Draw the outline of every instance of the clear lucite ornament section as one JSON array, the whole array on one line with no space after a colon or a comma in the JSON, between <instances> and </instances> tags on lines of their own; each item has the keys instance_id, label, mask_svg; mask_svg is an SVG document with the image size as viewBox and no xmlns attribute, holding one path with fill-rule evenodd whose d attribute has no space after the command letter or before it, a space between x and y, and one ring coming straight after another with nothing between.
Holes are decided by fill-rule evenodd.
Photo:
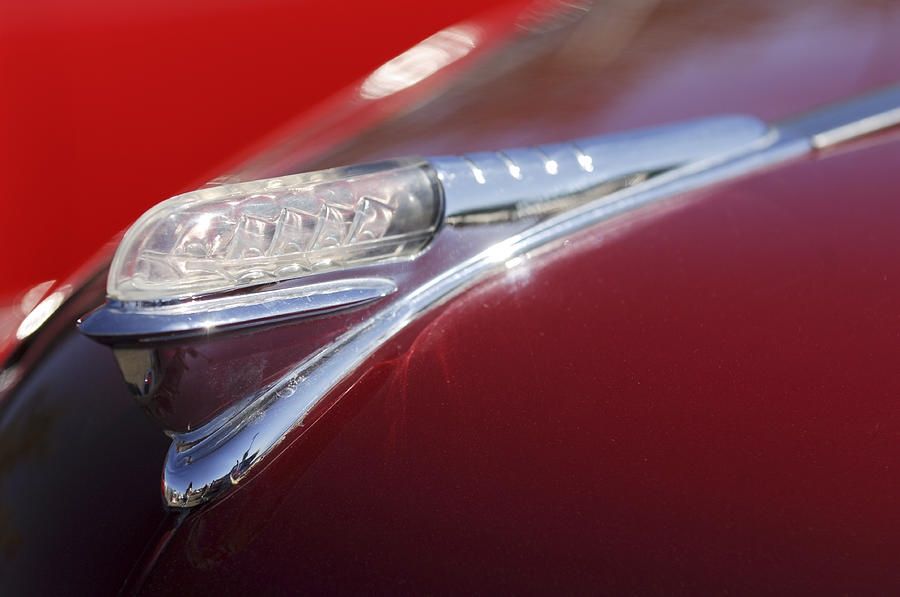
<instances>
[{"instance_id":1,"label":"clear lucite ornament section","mask_svg":"<svg viewBox=\"0 0 900 597\"><path fill-rule=\"evenodd\" d=\"M440 226L443 207L442 189L433 168L423 160L409 158L202 189L167 199L144 214L126 234L112 262L107 288L108 298L121 301L154 301L175 300L289 279L364 264L414 257L431 241Z\"/></svg>"}]
</instances>

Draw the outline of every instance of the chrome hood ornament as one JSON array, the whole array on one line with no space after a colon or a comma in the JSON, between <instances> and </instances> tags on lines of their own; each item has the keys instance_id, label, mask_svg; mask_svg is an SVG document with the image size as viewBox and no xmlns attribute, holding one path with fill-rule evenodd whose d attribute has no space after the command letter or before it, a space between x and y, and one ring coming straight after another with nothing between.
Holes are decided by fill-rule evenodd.
<instances>
[{"instance_id":1,"label":"chrome hood ornament","mask_svg":"<svg viewBox=\"0 0 900 597\"><path fill-rule=\"evenodd\" d=\"M353 306L386 296L394 290L391 280L349 274L323 283L327 272L355 272L360 266L413 260L428 248L443 224L495 223L555 213L662 172L708 160L719 160L767 141L768 126L746 116L725 116L532 148L433 158L396 160L202 189L174 197L149 210L129 229L115 255L107 284L108 304L83 319L81 330L91 336L116 342L202 334Z\"/></svg>"},{"instance_id":2,"label":"chrome hood ornament","mask_svg":"<svg viewBox=\"0 0 900 597\"><path fill-rule=\"evenodd\" d=\"M161 419L173 439L163 470L165 503L174 507L192 507L223 493L246 477L261 459L272 456L320 405L320 401L384 343L425 312L497 271L596 223L666 197L726 180L900 123L900 87L893 87L855 101L772 126L748 116L725 116L540 147L417 160L399 160L205 189L170 199L144 215L126 235L111 267L107 303L80 321L82 332L114 346L127 382L139 400L152 402L164 370L155 346L194 336L212 337L216 332L329 313L332 334L326 343L312 347L288 372L248 393L221 397L212 414L185 428Z\"/></svg>"}]
</instances>

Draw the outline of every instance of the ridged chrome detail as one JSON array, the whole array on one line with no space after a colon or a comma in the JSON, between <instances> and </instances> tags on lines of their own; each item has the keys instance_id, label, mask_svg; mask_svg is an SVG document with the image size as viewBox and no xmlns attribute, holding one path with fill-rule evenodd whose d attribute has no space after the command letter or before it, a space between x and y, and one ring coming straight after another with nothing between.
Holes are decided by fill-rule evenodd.
<instances>
[{"instance_id":1,"label":"ridged chrome detail","mask_svg":"<svg viewBox=\"0 0 900 597\"><path fill-rule=\"evenodd\" d=\"M438 173L444 190L447 216L450 220L470 214L512 209L516 206L545 202L588 191L606 183L635 175L662 172L711 157L719 157L738 151L767 134L768 126L755 118L744 116L723 116L643 129L621 134L593 137L570 142L492 152L471 153L460 157L446 156L428 159ZM511 164L519 170L516 178L511 171Z\"/></svg>"},{"instance_id":2,"label":"ridged chrome detail","mask_svg":"<svg viewBox=\"0 0 900 597\"><path fill-rule=\"evenodd\" d=\"M576 158L576 160L584 171L590 173L594 171L593 159L588 155L578 146L576 142L571 142L568 144L571 148Z\"/></svg>"},{"instance_id":3,"label":"ridged chrome detail","mask_svg":"<svg viewBox=\"0 0 900 597\"><path fill-rule=\"evenodd\" d=\"M520 167L508 156L503 152L497 152L497 155L503 160L507 167L510 176L517 180L522 180L522 171Z\"/></svg>"},{"instance_id":4,"label":"ridged chrome detail","mask_svg":"<svg viewBox=\"0 0 900 597\"><path fill-rule=\"evenodd\" d=\"M469 156L462 156L460 159L470 170L474 179L477 184L486 184L486 179L482 170ZM444 171L439 170L439 178L442 182L446 175Z\"/></svg>"}]
</instances>

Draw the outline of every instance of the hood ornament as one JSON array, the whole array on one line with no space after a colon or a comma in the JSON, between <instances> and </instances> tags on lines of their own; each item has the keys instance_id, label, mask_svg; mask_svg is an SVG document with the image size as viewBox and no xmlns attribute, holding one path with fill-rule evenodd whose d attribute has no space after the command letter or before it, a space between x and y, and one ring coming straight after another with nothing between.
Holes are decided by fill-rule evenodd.
<instances>
[{"instance_id":1,"label":"hood ornament","mask_svg":"<svg viewBox=\"0 0 900 597\"><path fill-rule=\"evenodd\" d=\"M659 173L708 160L719 160L753 145L768 142L768 126L746 116L725 116L532 148L434 158L396 160L201 189L168 199L148 211L128 230L113 259L107 286L108 303L82 319L81 330L87 335L112 343L135 343L210 333L354 306L387 296L395 289L390 279L354 274L360 267L413 260L429 247L443 224L495 223L555 213Z\"/></svg>"},{"instance_id":2,"label":"hood ornament","mask_svg":"<svg viewBox=\"0 0 900 597\"><path fill-rule=\"evenodd\" d=\"M110 270L107 304L82 318L80 331L113 346L130 389L173 439L163 471L164 500L172 507L192 507L222 494L254 471L258 463L272 456L326 408L325 397L389 339L428 310L501 269L594 224L661 199L745 174L900 123L900 87L892 87L857 100L771 127L750 116L723 116L540 147L426 159L401 160L210 188L175 197L148 211L125 236ZM244 388L240 377L223 392L221 387L201 395L163 395L169 377L189 378L188 353L171 348L196 336L213 342L222 331L314 317L317 334L298 356ZM195 390L210 380L200 377L191 387Z\"/></svg>"}]
</instances>

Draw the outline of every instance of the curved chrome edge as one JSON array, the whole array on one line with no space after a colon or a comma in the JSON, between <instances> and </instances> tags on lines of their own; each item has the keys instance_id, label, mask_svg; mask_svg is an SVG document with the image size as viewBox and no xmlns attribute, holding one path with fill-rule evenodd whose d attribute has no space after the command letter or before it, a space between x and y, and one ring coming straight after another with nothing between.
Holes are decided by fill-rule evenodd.
<instances>
[{"instance_id":1,"label":"curved chrome edge","mask_svg":"<svg viewBox=\"0 0 900 597\"><path fill-rule=\"evenodd\" d=\"M694 162L551 218L495 244L427 281L393 301L371 318L357 325L303 361L292 371L252 401L239 413L230 413L227 419L215 419L196 432L205 438L191 445L176 435L167 456L163 477L164 499L172 507L196 506L220 494L241 481L257 462L277 447L291 430L301 425L308 414L328 393L387 341L424 313L505 267L529 252L604 220L666 197L736 177L807 153L812 149L809 139L784 136L772 131L744 145L739 151Z\"/></svg>"},{"instance_id":2,"label":"curved chrome edge","mask_svg":"<svg viewBox=\"0 0 900 597\"><path fill-rule=\"evenodd\" d=\"M793 134L810 138L812 146L816 149L824 149L873 133L895 126L900 125L900 85L892 85L841 103L823 108L779 123L778 127Z\"/></svg>"},{"instance_id":3,"label":"curved chrome edge","mask_svg":"<svg viewBox=\"0 0 900 597\"><path fill-rule=\"evenodd\" d=\"M393 279L382 277L360 277L313 283L305 281L287 286L234 296L224 296L164 305L145 306L134 303L109 302L80 319L77 324L83 333L97 340L111 342L143 341L179 338L208 334L220 330L313 316L361 305L388 296L398 289Z\"/></svg>"},{"instance_id":4,"label":"curved chrome edge","mask_svg":"<svg viewBox=\"0 0 900 597\"><path fill-rule=\"evenodd\" d=\"M748 144L765 137L769 128L767 124L753 117L742 115L727 115L658 126L617 134L597 136L568 142L494 152L482 152L456 156L444 156L428 159L437 172L444 189L447 217L497 210L520 204L536 204L582 192L629 175L661 172L711 157L720 158L745 149Z\"/></svg>"}]
</instances>

